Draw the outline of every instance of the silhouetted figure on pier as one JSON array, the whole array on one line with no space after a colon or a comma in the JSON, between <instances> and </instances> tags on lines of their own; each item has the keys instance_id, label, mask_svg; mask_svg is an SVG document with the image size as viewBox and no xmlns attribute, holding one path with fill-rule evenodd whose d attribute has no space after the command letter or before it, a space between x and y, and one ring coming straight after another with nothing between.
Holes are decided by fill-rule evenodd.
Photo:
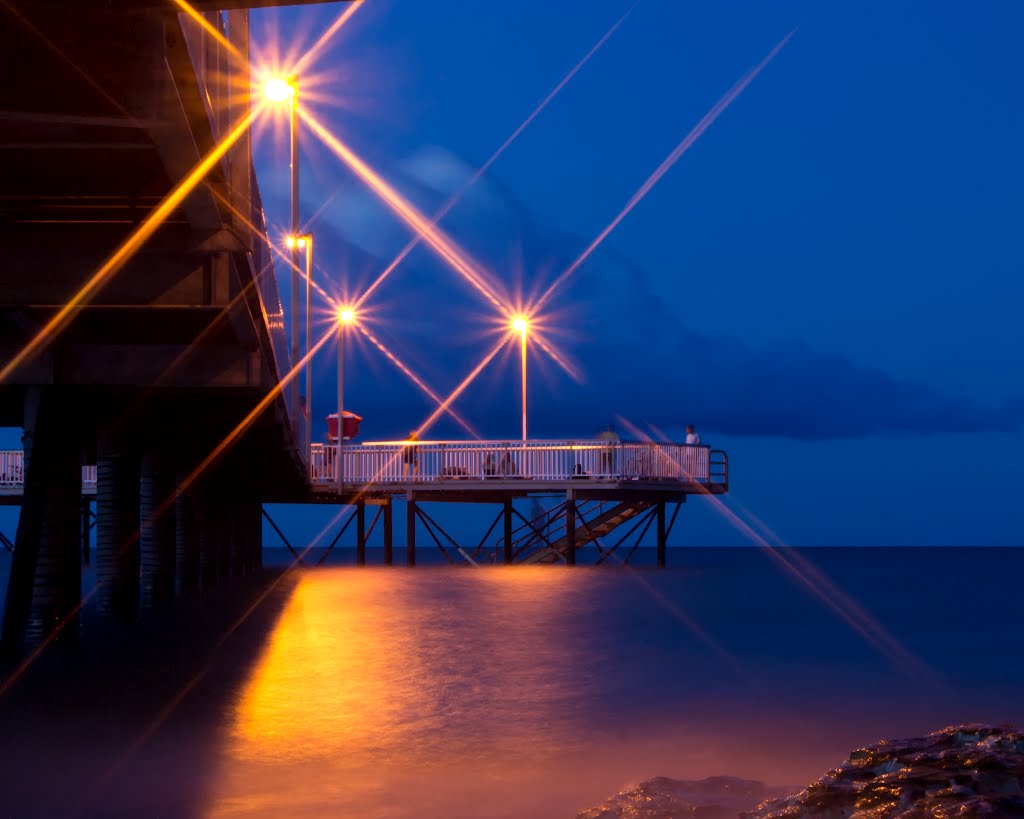
<instances>
[{"instance_id":1,"label":"silhouetted figure on pier","mask_svg":"<svg viewBox=\"0 0 1024 819\"><path fill-rule=\"evenodd\" d=\"M501 475L505 476L518 475L518 469L514 460L508 451L506 450L503 454L500 462L499 469Z\"/></svg>"},{"instance_id":2,"label":"silhouetted figure on pier","mask_svg":"<svg viewBox=\"0 0 1024 819\"><path fill-rule=\"evenodd\" d=\"M695 432L695 428L693 424L689 424L686 428L685 444L690 445L701 445L701 439L699 434Z\"/></svg>"},{"instance_id":3,"label":"silhouetted figure on pier","mask_svg":"<svg viewBox=\"0 0 1024 819\"><path fill-rule=\"evenodd\" d=\"M597 436L598 440L607 441L608 445L602 449L601 456L602 472L607 475L614 475L614 468L615 452L616 446L621 440L619 435L616 431L612 422L609 422L604 429Z\"/></svg>"},{"instance_id":4,"label":"silhouetted figure on pier","mask_svg":"<svg viewBox=\"0 0 1024 819\"><path fill-rule=\"evenodd\" d=\"M418 456L415 446L405 446L402 451L403 473L403 477L409 477L410 471L414 477L418 476L419 467ZM417 434L415 430L409 433L408 442L414 442L417 440Z\"/></svg>"}]
</instances>

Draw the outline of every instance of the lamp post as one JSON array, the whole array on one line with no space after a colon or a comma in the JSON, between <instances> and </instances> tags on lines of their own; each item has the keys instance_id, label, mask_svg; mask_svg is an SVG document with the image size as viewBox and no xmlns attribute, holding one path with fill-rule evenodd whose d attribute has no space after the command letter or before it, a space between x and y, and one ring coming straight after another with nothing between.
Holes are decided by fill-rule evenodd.
<instances>
[{"instance_id":1,"label":"lamp post","mask_svg":"<svg viewBox=\"0 0 1024 819\"><path fill-rule=\"evenodd\" d=\"M344 416L344 350L345 330L346 326L355 320L355 314L352 308L344 307L338 310L338 361L337 384L337 409L338 415L337 438L338 439L336 476L338 493L341 494L344 482L344 476L342 466L342 461L344 432L343 428Z\"/></svg>"},{"instance_id":2,"label":"lamp post","mask_svg":"<svg viewBox=\"0 0 1024 819\"><path fill-rule=\"evenodd\" d=\"M306 234L301 236L289 236L286 243L290 250L296 248L305 250L305 305L304 312L305 354L305 411L307 417L303 419L305 431L304 440L304 446L308 464L311 460L311 432L312 406L312 369L311 354L312 322L311 311L313 238L311 234Z\"/></svg>"},{"instance_id":3,"label":"lamp post","mask_svg":"<svg viewBox=\"0 0 1024 819\"><path fill-rule=\"evenodd\" d=\"M512 322L512 328L520 333L521 339L521 383L522 405L522 441L527 441L527 337L529 325L528 319L523 316L516 316Z\"/></svg>"},{"instance_id":4,"label":"lamp post","mask_svg":"<svg viewBox=\"0 0 1024 819\"><path fill-rule=\"evenodd\" d=\"M299 232L299 144L298 113L298 78L293 76L288 78L271 78L264 85L265 96L271 101L277 103L289 102L290 134L291 217L290 236L297 237ZM298 263L298 254L299 248L297 240L294 245L290 244L292 310L293 314L290 337L291 356L293 365L299 360L299 342L298 323L295 319L300 298ZM298 402L298 383L292 378L289 389L290 406L293 424L297 422L299 409Z\"/></svg>"}]
</instances>

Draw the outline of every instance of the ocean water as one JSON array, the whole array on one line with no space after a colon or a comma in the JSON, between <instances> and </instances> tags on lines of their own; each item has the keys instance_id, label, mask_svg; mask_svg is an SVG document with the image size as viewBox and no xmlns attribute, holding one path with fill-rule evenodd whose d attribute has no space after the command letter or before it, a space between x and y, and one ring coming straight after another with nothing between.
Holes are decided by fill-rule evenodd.
<instances>
[{"instance_id":1,"label":"ocean water","mask_svg":"<svg viewBox=\"0 0 1024 819\"><path fill-rule=\"evenodd\" d=\"M186 606L178 618L106 633L85 614L83 643L66 656L43 659L0 699L0 802L11 815L129 815L432 817L567 817L655 774L692 780L719 773L801 785L842 760L851 748L885 737L911 736L965 720L1024 723L1024 638L1019 591L1024 549L850 549L771 554L755 549L670 549L670 569L607 567L395 567L338 565L286 572L259 603L262 588L250 582Z\"/></svg>"}]
</instances>

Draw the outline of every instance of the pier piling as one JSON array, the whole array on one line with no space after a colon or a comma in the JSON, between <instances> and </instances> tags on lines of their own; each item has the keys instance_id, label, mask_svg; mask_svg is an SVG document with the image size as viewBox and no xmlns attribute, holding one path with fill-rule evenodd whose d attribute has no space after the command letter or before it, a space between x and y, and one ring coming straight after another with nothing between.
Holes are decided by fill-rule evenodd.
<instances>
[{"instance_id":1,"label":"pier piling","mask_svg":"<svg viewBox=\"0 0 1024 819\"><path fill-rule=\"evenodd\" d=\"M97 609L101 615L118 619L131 619L138 611L139 581L140 475L139 462L126 435L121 432L114 431L101 436L98 449L96 502L97 506L96 564L98 588L97 593Z\"/></svg>"},{"instance_id":2,"label":"pier piling","mask_svg":"<svg viewBox=\"0 0 1024 819\"><path fill-rule=\"evenodd\" d=\"M167 502L174 489L174 473L168 452L151 450L143 456L141 467L140 514L141 601L143 610L163 609L170 605L173 599L175 584L175 507Z\"/></svg>"}]
</instances>

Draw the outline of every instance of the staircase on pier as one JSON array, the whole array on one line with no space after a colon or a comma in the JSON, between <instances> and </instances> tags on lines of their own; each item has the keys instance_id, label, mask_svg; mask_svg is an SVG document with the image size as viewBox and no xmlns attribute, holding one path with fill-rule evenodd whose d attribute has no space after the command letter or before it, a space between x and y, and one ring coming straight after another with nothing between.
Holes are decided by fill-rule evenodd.
<instances>
[{"instance_id":1,"label":"staircase on pier","mask_svg":"<svg viewBox=\"0 0 1024 819\"><path fill-rule=\"evenodd\" d=\"M553 563L566 560L568 541L566 534L566 517L569 506L565 501L513 530L513 561L521 563ZM633 519L654 505L652 501L643 499L633 499L615 503L606 501L590 501L580 502L575 505L576 523L574 540L577 550L606 536L623 524Z\"/></svg>"}]
</instances>

